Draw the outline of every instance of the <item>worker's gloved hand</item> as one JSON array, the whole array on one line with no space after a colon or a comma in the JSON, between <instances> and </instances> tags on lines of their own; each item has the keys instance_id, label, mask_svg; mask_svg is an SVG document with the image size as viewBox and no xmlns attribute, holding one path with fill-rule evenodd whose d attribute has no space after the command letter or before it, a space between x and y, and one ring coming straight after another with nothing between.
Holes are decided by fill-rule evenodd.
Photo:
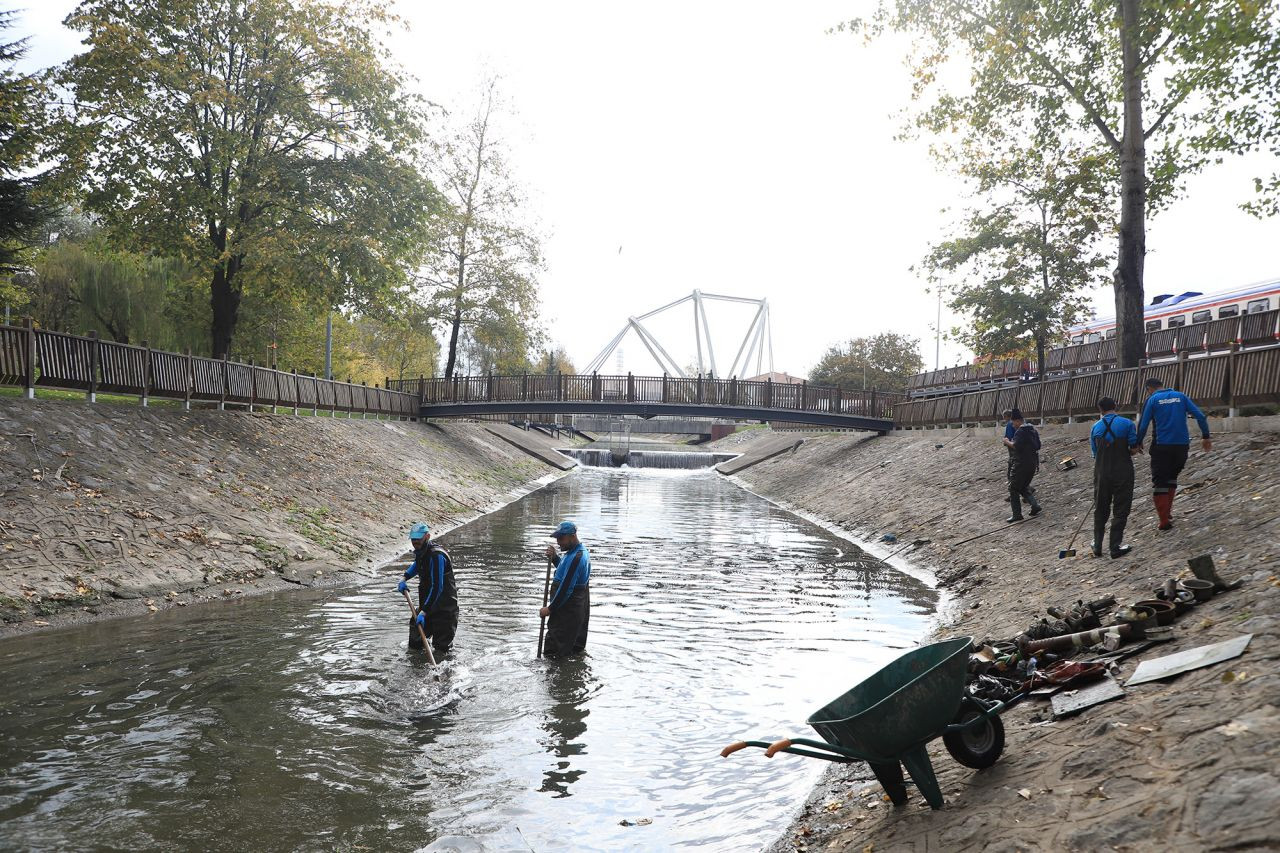
<instances>
[{"instance_id":1,"label":"worker's gloved hand","mask_svg":"<svg viewBox=\"0 0 1280 853\"><path fill-rule=\"evenodd\" d=\"M407 581L403 580L398 583L397 590L398 592L403 593L407 592L408 588Z\"/></svg>"},{"instance_id":2,"label":"worker's gloved hand","mask_svg":"<svg viewBox=\"0 0 1280 853\"><path fill-rule=\"evenodd\" d=\"M417 624L420 626L425 627L425 614L420 612L416 618Z\"/></svg>"}]
</instances>

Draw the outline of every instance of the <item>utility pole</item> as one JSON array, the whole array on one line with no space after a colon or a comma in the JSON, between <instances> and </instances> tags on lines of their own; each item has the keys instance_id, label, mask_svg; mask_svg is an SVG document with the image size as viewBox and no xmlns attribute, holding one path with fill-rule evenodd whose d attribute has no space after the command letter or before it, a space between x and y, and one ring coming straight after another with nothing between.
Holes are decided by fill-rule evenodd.
<instances>
[{"instance_id":1,"label":"utility pole","mask_svg":"<svg viewBox=\"0 0 1280 853\"><path fill-rule=\"evenodd\" d=\"M935 371L939 369L940 365L940 352L941 320L942 297L940 285L938 286L937 314L935 330L936 334L935 341Z\"/></svg>"}]
</instances>

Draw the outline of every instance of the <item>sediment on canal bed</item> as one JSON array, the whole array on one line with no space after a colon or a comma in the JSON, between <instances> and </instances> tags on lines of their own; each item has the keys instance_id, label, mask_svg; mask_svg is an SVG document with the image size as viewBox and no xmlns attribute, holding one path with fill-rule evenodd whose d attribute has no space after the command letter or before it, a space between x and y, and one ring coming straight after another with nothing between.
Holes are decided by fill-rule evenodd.
<instances>
[{"instance_id":1,"label":"sediment on canal bed","mask_svg":"<svg viewBox=\"0 0 1280 853\"><path fill-rule=\"evenodd\" d=\"M503 425L347 419L120 406L74 402L8 399L0 401L0 634L287 588L352 582L408 548L404 533L411 521L424 520L441 533L517 496L557 470L529 454L532 449L547 451L565 442ZM495 429L515 432L508 441L492 434Z\"/></svg>"},{"instance_id":2,"label":"sediment on canal bed","mask_svg":"<svg viewBox=\"0 0 1280 853\"><path fill-rule=\"evenodd\" d=\"M884 437L816 433L795 449L742 471L738 481L762 495L874 542L891 532L897 543L872 547L882 556L902 547L900 556L932 570L954 603L940 618L934 637L1010 638L1044 616L1046 607L1114 594L1121 603L1150 598L1154 587L1186 570L1188 557L1210 553L1224 578L1245 577L1245 584L1194 609L1174 622L1174 640L1120 662L1118 677L1123 684L1138 662L1246 634L1254 635L1243 657L1164 680L1133 686L1122 698L1055 721L1046 702L1027 701L1004 715L1008 743L997 765L978 772L959 766L936 740L929 749L947 804L932 812L913 790L909 806L891 807L864 764L833 765L772 849L841 850L1260 850L1280 847L1280 578L1280 431L1258 418L1247 432L1222 432L1215 421L1213 449L1206 454L1194 443L1174 507L1175 529L1159 533L1150 495L1148 457L1136 457L1137 485L1126 539L1135 550L1123 559L1091 558L1091 518L1075 543L1077 558L1058 559L1092 500L1087 425L1043 427L1042 468L1034 483L1046 513L1036 520L1007 527L1006 452L996 430L893 433ZM807 759L783 755L771 759L770 772L787 772L788 763ZM1061 472L1056 463L1071 455L1080 465ZM812 734L796 719L795 729L778 735ZM962 540L999 528L999 532L960 545ZM832 698L853 684L832 684ZM766 760L740 753L731 760Z\"/></svg>"}]
</instances>

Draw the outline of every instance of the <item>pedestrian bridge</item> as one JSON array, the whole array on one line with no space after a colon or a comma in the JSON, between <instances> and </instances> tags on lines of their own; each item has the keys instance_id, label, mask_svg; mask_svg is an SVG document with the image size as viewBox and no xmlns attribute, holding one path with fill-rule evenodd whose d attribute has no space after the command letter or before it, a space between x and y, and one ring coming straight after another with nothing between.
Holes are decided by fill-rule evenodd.
<instances>
[{"instance_id":1,"label":"pedestrian bridge","mask_svg":"<svg viewBox=\"0 0 1280 853\"><path fill-rule=\"evenodd\" d=\"M494 375L388 381L389 388L418 395L422 418L443 418L488 415L596 414L635 415L642 417L709 417L804 424L884 433L894 428L893 408L905 395L888 392L843 390L831 387L731 379L624 376L545 374L526 374L511 376Z\"/></svg>"}]
</instances>

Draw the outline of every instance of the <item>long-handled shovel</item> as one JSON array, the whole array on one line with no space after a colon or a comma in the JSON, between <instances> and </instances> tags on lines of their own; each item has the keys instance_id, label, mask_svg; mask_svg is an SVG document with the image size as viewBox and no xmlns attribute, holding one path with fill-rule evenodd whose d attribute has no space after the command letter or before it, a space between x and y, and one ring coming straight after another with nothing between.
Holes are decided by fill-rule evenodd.
<instances>
[{"instance_id":1,"label":"long-handled shovel","mask_svg":"<svg viewBox=\"0 0 1280 853\"><path fill-rule=\"evenodd\" d=\"M411 614L411 618L423 642L423 647L429 662L433 666L437 665L433 654L430 642L425 633L422 626L416 622L417 611L412 602L406 589L403 593Z\"/></svg>"},{"instance_id":2,"label":"long-handled shovel","mask_svg":"<svg viewBox=\"0 0 1280 853\"><path fill-rule=\"evenodd\" d=\"M1072 537L1067 548L1059 551L1058 558L1063 559L1076 556L1076 551L1074 547L1075 542L1085 522L1093 513L1097 493L1095 489L1093 498L1089 508L1083 516Z\"/></svg>"},{"instance_id":3,"label":"long-handled shovel","mask_svg":"<svg viewBox=\"0 0 1280 853\"><path fill-rule=\"evenodd\" d=\"M549 601L549 587L551 578L552 570L556 562L548 557L544 587L543 608L547 608ZM537 650L537 658L543 657L543 647L546 625L546 617L541 617L541 622Z\"/></svg>"}]
</instances>

